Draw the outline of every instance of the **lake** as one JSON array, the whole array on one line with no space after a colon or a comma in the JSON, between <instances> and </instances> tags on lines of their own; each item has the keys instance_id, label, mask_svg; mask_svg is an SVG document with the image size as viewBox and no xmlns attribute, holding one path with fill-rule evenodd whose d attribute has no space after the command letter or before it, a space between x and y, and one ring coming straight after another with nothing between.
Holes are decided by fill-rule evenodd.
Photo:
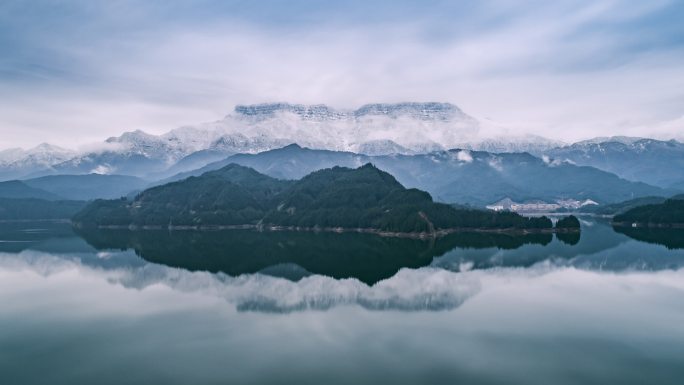
<instances>
[{"instance_id":1,"label":"lake","mask_svg":"<svg viewBox=\"0 0 684 385\"><path fill-rule=\"evenodd\" d=\"M613 229L607 222L583 219L581 234L515 236L489 233L457 234L431 241L353 234L235 231L205 232L73 230L68 223L0 223L0 384L245 384L274 383L290 384L383 383L408 384L681 384L684 379L684 234L682 230Z\"/></svg>"}]
</instances>

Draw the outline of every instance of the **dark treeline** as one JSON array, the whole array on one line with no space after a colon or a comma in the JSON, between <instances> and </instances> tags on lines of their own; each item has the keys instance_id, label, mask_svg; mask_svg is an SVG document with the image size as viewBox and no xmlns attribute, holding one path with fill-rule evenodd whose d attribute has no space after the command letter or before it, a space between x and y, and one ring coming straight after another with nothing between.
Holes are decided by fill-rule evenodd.
<instances>
[{"instance_id":1,"label":"dark treeline","mask_svg":"<svg viewBox=\"0 0 684 385\"><path fill-rule=\"evenodd\" d=\"M662 245L670 249L684 249L684 229L658 228L636 228L621 226L615 226L614 229L616 232L624 234L639 241Z\"/></svg>"},{"instance_id":2,"label":"dark treeline","mask_svg":"<svg viewBox=\"0 0 684 385\"><path fill-rule=\"evenodd\" d=\"M629 224L636 223L645 226L651 225L664 226L673 226L680 225L684 226L684 197L680 196L675 198L666 200L662 203L645 205L633 208L625 212L614 217L615 224Z\"/></svg>"}]
</instances>

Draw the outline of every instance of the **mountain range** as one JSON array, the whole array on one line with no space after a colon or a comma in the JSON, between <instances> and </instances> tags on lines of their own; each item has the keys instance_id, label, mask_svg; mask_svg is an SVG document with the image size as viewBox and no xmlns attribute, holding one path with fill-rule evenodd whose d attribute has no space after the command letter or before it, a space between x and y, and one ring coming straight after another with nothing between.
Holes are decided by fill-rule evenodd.
<instances>
[{"instance_id":1,"label":"mountain range","mask_svg":"<svg viewBox=\"0 0 684 385\"><path fill-rule=\"evenodd\" d=\"M592 199L602 204L618 202L637 197L653 195L670 195L675 192L638 182L634 182L619 178L615 175L595 168L579 166L566 162L549 162L526 153L506 153L494 154L480 151L456 150L432 152L427 154L370 156L346 152L307 149L296 145L290 145L283 148L255 154L237 154L190 172L181 173L158 183L179 180L223 167L232 163L244 165L275 178L288 179L298 179L314 171L335 166L356 167L366 163L371 163L395 176L399 182L408 187L418 188L429 192L437 201L482 206L507 197L516 200Z\"/></svg>"},{"instance_id":2,"label":"mountain range","mask_svg":"<svg viewBox=\"0 0 684 385\"><path fill-rule=\"evenodd\" d=\"M72 219L80 227L128 227L161 229L190 228L213 228L229 226L264 228L287 228L291 230L319 230L408 233L437 235L442 232L459 229L552 229L552 221L545 217L524 217L514 213L456 208L446 204L434 202L429 194L421 190L405 188L391 175L370 164L355 169L336 167L316 171L296 181L281 180L259 173L253 169L232 163L220 169L148 189L139 194L131 201L125 199L93 201Z\"/></svg>"},{"instance_id":3,"label":"mountain range","mask_svg":"<svg viewBox=\"0 0 684 385\"><path fill-rule=\"evenodd\" d=\"M13 149L0 152L0 178L5 180L54 174L113 173L156 179L192 169L226 156L238 153L257 153L295 143L309 148L356 152L369 155L411 154L456 148L479 149L495 152L525 151L537 154L562 143L536 136L517 136L483 139L479 133L481 123L454 105L447 103L418 103L368 104L354 110L337 110L324 105L302 105L282 103L235 106L233 113L218 121L176 128L163 135L152 135L139 130L125 133L118 137L111 137L95 149L79 152L65 150L54 146L43 145L28 151Z\"/></svg>"},{"instance_id":4,"label":"mountain range","mask_svg":"<svg viewBox=\"0 0 684 385\"><path fill-rule=\"evenodd\" d=\"M538 136L506 136L494 138L482 138L479 131L486 125L449 103L417 103L371 104L348 110L335 109L325 105L303 105L283 103L237 105L233 112L219 121L177 128L162 135L152 135L139 130L112 137L86 151L72 151L44 143L30 150L12 149L0 151L0 180L22 179L29 185L63 198L74 199L112 198L142 190L146 187L215 169L231 162L247 165L276 178L297 179L313 171L334 166L357 167L369 161L394 175L404 185L423 189L431 193L438 201L464 203L481 206L506 198L517 200L591 199L603 204L646 196L669 196L684 190L684 143L627 137L601 137L568 145ZM64 175L115 175L120 179L91 177L67 181ZM36 179L47 176L61 177L53 179Z\"/></svg>"},{"instance_id":5,"label":"mountain range","mask_svg":"<svg viewBox=\"0 0 684 385\"><path fill-rule=\"evenodd\" d=\"M548 150L543 153L550 158L571 162L578 165L590 166L611 172L623 178L634 181L640 181L662 187L681 187L684 183L684 144L674 140L664 141L643 138L613 137L580 142L567 146Z\"/></svg>"},{"instance_id":6,"label":"mountain range","mask_svg":"<svg viewBox=\"0 0 684 385\"><path fill-rule=\"evenodd\" d=\"M27 150L19 148L11 148L0 151L0 180L9 180L19 178L49 169L54 166L78 156L77 152L45 143L43 143L35 147Z\"/></svg>"}]
</instances>

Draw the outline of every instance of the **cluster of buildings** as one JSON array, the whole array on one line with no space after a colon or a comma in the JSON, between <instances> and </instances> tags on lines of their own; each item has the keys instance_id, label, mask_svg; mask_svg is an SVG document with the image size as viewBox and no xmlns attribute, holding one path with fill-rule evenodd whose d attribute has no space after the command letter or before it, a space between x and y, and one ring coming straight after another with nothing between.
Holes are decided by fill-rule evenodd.
<instances>
[{"instance_id":1,"label":"cluster of buildings","mask_svg":"<svg viewBox=\"0 0 684 385\"><path fill-rule=\"evenodd\" d=\"M529 212L552 212L561 209L572 210L576 210L588 205L598 205L598 203L590 199L587 199L583 201L572 199L559 199L552 203L539 200L528 201L521 203L515 202L509 198L506 198L485 207L488 209L498 211Z\"/></svg>"}]
</instances>

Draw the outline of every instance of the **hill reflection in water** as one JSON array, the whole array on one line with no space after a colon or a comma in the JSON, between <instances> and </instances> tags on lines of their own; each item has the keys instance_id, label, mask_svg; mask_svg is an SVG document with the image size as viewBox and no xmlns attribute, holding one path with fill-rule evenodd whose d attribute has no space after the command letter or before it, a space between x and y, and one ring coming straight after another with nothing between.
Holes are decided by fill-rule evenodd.
<instances>
[{"instance_id":1,"label":"hill reflection in water","mask_svg":"<svg viewBox=\"0 0 684 385\"><path fill-rule=\"evenodd\" d=\"M393 276L402 268L417 268L430 265L435 257L441 256L453 249L475 249L494 248L512 250L527 244L547 245L553 240L553 234L512 235L492 233L462 233L432 240L380 237L375 235L348 233L266 232L239 230L209 232L205 231L177 231L77 230L78 234L96 249L134 249L138 255L147 261L194 271L222 272L232 276L259 272L293 279L297 279L310 274L324 275L338 279L355 278L369 285Z\"/></svg>"},{"instance_id":2,"label":"hill reflection in water","mask_svg":"<svg viewBox=\"0 0 684 385\"><path fill-rule=\"evenodd\" d=\"M614 230L619 233L624 234L634 239L644 242L655 244L662 245L672 250L675 249L684 249L684 229L678 228L642 228L620 227L615 226Z\"/></svg>"}]
</instances>

